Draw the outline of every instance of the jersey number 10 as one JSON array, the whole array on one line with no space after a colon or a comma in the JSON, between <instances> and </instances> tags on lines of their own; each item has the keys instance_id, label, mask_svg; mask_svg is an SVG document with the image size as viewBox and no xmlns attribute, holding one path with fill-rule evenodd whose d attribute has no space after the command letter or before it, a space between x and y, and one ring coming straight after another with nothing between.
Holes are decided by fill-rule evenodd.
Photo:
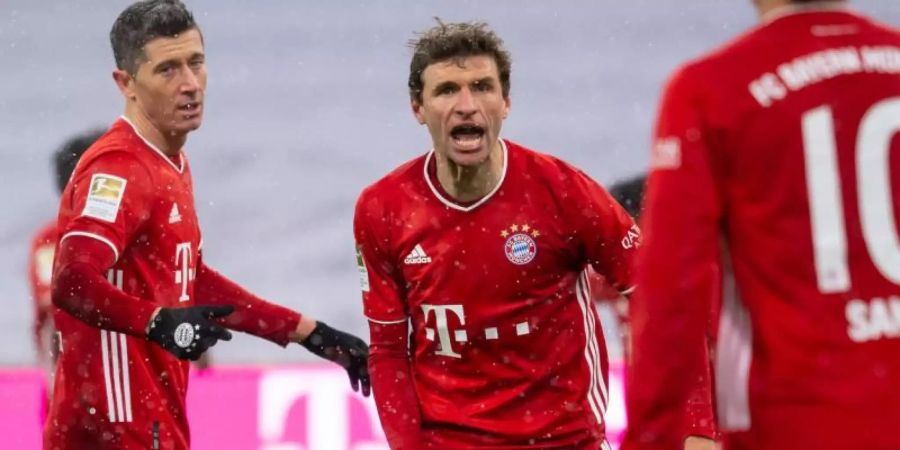
<instances>
[{"instance_id":1,"label":"jersey number 10","mask_svg":"<svg viewBox=\"0 0 900 450\"><path fill-rule=\"evenodd\" d=\"M830 106L822 106L806 112L802 118L802 130L816 274L819 291L823 293L847 292L851 287L848 264L847 238L839 175L833 114ZM859 212L864 242L875 266L885 278L896 284L900 284L900 243L894 218L890 166L890 147L894 135L900 131L900 98L891 98L875 104L862 116L857 138L855 156Z\"/></svg>"}]
</instances>

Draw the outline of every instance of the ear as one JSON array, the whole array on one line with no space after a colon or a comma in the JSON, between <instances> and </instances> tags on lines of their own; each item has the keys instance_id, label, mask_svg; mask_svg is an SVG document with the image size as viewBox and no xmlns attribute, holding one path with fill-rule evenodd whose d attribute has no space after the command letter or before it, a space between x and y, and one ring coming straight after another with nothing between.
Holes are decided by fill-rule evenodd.
<instances>
[{"instance_id":1,"label":"ear","mask_svg":"<svg viewBox=\"0 0 900 450\"><path fill-rule=\"evenodd\" d=\"M411 109L419 124L424 126L425 122L424 112L422 111L423 107L421 103L415 98L411 96Z\"/></svg>"},{"instance_id":2,"label":"ear","mask_svg":"<svg viewBox=\"0 0 900 450\"><path fill-rule=\"evenodd\" d=\"M128 100L133 100L137 97L134 91L134 77L125 70L116 69L112 72L112 76L116 84L123 96Z\"/></svg>"},{"instance_id":3,"label":"ear","mask_svg":"<svg viewBox=\"0 0 900 450\"><path fill-rule=\"evenodd\" d=\"M504 96L504 107L502 119L506 119L509 114L511 107L511 100L510 96L506 95L508 96Z\"/></svg>"}]
</instances>

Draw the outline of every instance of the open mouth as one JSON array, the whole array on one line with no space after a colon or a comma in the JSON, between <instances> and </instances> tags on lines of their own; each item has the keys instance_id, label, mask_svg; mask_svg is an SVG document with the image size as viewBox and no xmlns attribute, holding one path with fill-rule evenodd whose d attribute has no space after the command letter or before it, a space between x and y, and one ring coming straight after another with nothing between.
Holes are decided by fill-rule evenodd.
<instances>
[{"instance_id":1,"label":"open mouth","mask_svg":"<svg viewBox=\"0 0 900 450\"><path fill-rule=\"evenodd\" d=\"M485 132L484 128L478 125L472 124L464 124L453 127L450 132L450 135L453 141L460 149L467 150L471 150L478 149L481 145Z\"/></svg>"},{"instance_id":2,"label":"open mouth","mask_svg":"<svg viewBox=\"0 0 900 450\"><path fill-rule=\"evenodd\" d=\"M200 109L201 103L199 102L189 102L178 106L178 110L189 114L196 113Z\"/></svg>"}]
</instances>

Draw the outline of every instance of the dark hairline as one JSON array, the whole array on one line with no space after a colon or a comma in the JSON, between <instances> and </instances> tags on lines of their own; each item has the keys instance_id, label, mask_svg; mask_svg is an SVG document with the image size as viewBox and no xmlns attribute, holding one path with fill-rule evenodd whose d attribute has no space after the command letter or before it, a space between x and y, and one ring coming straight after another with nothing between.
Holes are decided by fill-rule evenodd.
<instances>
[{"instance_id":1,"label":"dark hairline","mask_svg":"<svg viewBox=\"0 0 900 450\"><path fill-rule=\"evenodd\" d=\"M422 77L426 69L435 64L455 61L459 64L469 57L488 56L494 61L496 71L504 98L509 96L512 59L501 38L484 22L468 22L446 23L436 17L437 25L423 32L416 33L417 38L408 41L413 53L407 85L410 98L414 101L421 102L425 86Z\"/></svg>"},{"instance_id":2,"label":"dark hairline","mask_svg":"<svg viewBox=\"0 0 900 450\"><path fill-rule=\"evenodd\" d=\"M135 62L136 64L135 69L135 73L129 73L130 75L135 76L140 66L149 61L146 54L146 46L159 39L173 39L181 35L191 31L196 30L200 36L201 46L201 50L198 54L197 52L191 54L191 58L199 54L205 58L205 49L203 46L203 36L198 27L195 26L173 36L163 36L163 35L154 37L149 40L142 46L140 56ZM171 61L171 59L165 59L158 62L154 67L166 62Z\"/></svg>"}]
</instances>

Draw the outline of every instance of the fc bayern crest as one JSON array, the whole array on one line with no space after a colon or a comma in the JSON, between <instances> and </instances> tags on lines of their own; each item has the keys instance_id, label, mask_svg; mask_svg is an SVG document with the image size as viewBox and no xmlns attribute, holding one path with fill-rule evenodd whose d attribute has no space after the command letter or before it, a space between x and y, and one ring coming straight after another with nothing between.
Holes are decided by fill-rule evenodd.
<instances>
[{"instance_id":1,"label":"fc bayern crest","mask_svg":"<svg viewBox=\"0 0 900 450\"><path fill-rule=\"evenodd\" d=\"M501 232L501 236L505 238L504 249L505 254L509 261L517 265L523 265L532 261L535 257L537 253L537 245L535 238L539 236L539 232L527 225L518 226L512 225L509 230L505 229Z\"/></svg>"}]
</instances>

